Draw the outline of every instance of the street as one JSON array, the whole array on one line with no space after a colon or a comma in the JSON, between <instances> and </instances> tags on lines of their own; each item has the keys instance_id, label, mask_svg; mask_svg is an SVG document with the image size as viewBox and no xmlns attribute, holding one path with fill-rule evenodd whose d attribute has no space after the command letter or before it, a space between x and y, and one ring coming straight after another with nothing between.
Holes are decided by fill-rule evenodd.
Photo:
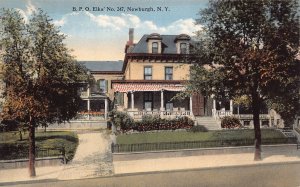
<instances>
[{"instance_id":1,"label":"street","mask_svg":"<svg viewBox=\"0 0 300 187\"><path fill-rule=\"evenodd\" d=\"M212 169L195 170L185 171L180 171L157 173L143 174L102 178L62 181L56 181L28 183L29 182L10 185L8 186L25 187L78 187L87 186L110 187L133 187L137 186L148 187L170 187L179 186L177 187L193 186L197 187L202 186L212 186L249 187L296 187L300 186L300 163L294 164L288 164L256 165L255 166L239 167L232 167Z\"/></svg>"}]
</instances>

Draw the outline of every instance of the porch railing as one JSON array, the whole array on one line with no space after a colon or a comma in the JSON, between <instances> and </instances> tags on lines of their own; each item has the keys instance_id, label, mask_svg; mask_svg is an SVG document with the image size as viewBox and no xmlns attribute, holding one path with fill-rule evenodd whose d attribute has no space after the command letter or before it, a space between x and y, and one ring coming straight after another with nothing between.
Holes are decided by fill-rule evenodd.
<instances>
[{"instance_id":1,"label":"porch railing","mask_svg":"<svg viewBox=\"0 0 300 187\"><path fill-rule=\"evenodd\" d=\"M191 114L192 113L188 110L180 111L167 110L163 111L157 110L153 110L149 111L145 110L131 111L130 110L127 112L135 118L141 118L146 115L158 115L162 117L174 117L174 118L178 116L190 116Z\"/></svg>"},{"instance_id":2,"label":"porch railing","mask_svg":"<svg viewBox=\"0 0 300 187\"><path fill-rule=\"evenodd\" d=\"M101 120L105 119L104 112L81 112L83 113L78 113L76 117L76 120Z\"/></svg>"},{"instance_id":3,"label":"porch railing","mask_svg":"<svg viewBox=\"0 0 300 187\"><path fill-rule=\"evenodd\" d=\"M232 114L232 111L228 110L218 110L212 109L212 113L214 118L216 119L221 118L226 116L230 116L234 114Z\"/></svg>"}]
</instances>

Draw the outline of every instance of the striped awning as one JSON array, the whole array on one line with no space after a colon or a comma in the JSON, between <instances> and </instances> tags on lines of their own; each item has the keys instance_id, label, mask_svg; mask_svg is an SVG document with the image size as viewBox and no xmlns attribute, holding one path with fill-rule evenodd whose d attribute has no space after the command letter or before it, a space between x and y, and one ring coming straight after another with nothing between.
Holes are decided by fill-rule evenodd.
<instances>
[{"instance_id":1,"label":"striped awning","mask_svg":"<svg viewBox=\"0 0 300 187\"><path fill-rule=\"evenodd\" d=\"M186 88L183 85L179 84L168 84L150 83L114 83L113 86L113 88L115 92L121 92L140 91L159 91L163 90L170 91L182 91Z\"/></svg>"}]
</instances>

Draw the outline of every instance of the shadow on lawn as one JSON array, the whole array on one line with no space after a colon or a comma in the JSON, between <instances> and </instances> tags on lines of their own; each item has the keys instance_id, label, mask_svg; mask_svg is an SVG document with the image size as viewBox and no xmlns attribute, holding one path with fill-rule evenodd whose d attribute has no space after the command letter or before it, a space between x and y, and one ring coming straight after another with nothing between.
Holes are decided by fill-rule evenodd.
<instances>
[{"instance_id":1,"label":"shadow on lawn","mask_svg":"<svg viewBox=\"0 0 300 187\"><path fill-rule=\"evenodd\" d=\"M36 141L45 141L51 139L62 139L70 141L74 143L78 142L78 138L74 137L75 136L61 135L51 135L47 136L38 136L36 137Z\"/></svg>"}]
</instances>

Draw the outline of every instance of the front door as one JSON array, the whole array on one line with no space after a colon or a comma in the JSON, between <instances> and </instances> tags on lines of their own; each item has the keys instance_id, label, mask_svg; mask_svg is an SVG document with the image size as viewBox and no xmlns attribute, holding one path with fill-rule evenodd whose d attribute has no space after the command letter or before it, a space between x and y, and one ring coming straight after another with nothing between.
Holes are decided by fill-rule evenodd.
<instances>
[{"instance_id":1,"label":"front door","mask_svg":"<svg viewBox=\"0 0 300 187\"><path fill-rule=\"evenodd\" d=\"M196 93L198 94L194 94L192 98L193 104L192 103L193 114L196 116L203 116L205 115L204 108L204 97L200 94Z\"/></svg>"}]
</instances>

